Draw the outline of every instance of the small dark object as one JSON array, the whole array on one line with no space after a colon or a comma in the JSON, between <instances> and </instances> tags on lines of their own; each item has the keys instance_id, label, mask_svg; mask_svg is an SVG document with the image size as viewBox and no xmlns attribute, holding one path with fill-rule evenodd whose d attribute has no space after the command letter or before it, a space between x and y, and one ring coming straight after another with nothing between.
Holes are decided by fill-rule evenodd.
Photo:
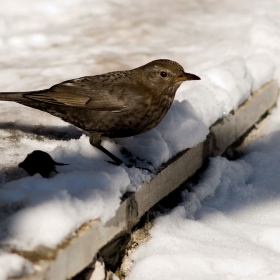
<instances>
[{"instance_id":1,"label":"small dark object","mask_svg":"<svg viewBox=\"0 0 280 280\"><path fill-rule=\"evenodd\" d=\"M31 176L32 176L37 173L38 173L43 177L45 178L49 176L49 174L53 171L57 173L55 166L57 165L60 166L69 165L67 164L66 164L55 162L49 154L43 151L37 150L36 150L31 153L27 155L27 156L23 162L19 163L18 167L22 168Z\"/></svg>"},{"instance_id":2,"label":"small dark object","mask_svg":"<svg viewBox=\"0 0 280 280\"><path fill-rule=\"evenodd\" d=\"M83 77L63 82L48 89L29 92L14 92L0 93L0 100L7 101L13 101L37 109L47 112L64 120L85 131L90 132L90 143L103 152L113 160L115 164L120 165L122 161L103 147L101 143L101 136L114 138L134 136L150 130L156 126L162 119L169 109L174 99L177 90L182 82L189 80L201 80L198 76L184 72L183 67L176 62L165 59L159 59L132 70L112 72L100 75Z\"/></svg>"}]
</instances>

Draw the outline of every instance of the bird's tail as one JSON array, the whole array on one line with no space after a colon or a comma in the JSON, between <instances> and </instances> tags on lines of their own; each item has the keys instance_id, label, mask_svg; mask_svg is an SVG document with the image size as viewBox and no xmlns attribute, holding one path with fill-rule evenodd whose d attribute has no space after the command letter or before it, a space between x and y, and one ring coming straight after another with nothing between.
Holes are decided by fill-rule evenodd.
<instances>
[{"instance_id":1,"label":"bird's tail","mask_svg":"<svg viewBox=\"0 0 280 280\"><path fill-rule=\"evenodd\" d=\"M21 102L23 99L23 94L25 93L17 92L0 92L0 101L8 101Z\"/></svg>"}]
</instances>

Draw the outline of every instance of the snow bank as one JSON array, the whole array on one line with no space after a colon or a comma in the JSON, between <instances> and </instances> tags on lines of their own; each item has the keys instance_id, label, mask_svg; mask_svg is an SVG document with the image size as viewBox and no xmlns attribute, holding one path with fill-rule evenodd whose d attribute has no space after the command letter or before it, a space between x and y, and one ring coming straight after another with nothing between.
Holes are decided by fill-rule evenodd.
<instances>
[{"instance_id":1,"label":"snow bank","mask_svg":"<svg viewBox=\"0 0 280 280\"><path fill-rule=\"evenodd\" d=\"M26 0L21 3L15 0L0 3L0 91L21 91L41 89L71 78L136 67L154 59L163 58L173 59L183 65L186 71L201 76L201 81L184 83L178 91L175 102L160 125L145 134L125 139L104 140L103 144L119 157L121 145L140 158L151 162L155 169L182 150L192 147L205 140L209 131L208 127L244 102L250 96L250 92L273 78L280 78L279 31L275 2L266 6L260 2L236 2L225 1L221 3L194 1L170 3L166 0L150 2L146 0L129 5L124 1L60 1L56 0L44 1ZM89 145L88 138L73 127L50 115L12 103L0 102L0 149L1 153L0 174L1 185L0 194L0 229L1 243L30 251L39 245L55 247L86 221L99 218L104 222L113 216L120 202L120 197L127 191L133 191L145 181L150 181L153 175L140 169L112 166L106 162L107 157ZM50 153L56 161L71 164L58 168L59 174L49 179L43 179L39 175L24 178L24 172L13 178L17 164L25 158L26 154L38 148ZM211 195L214 187L209 187L200 195Z\"/></svg>"}]
</instances>

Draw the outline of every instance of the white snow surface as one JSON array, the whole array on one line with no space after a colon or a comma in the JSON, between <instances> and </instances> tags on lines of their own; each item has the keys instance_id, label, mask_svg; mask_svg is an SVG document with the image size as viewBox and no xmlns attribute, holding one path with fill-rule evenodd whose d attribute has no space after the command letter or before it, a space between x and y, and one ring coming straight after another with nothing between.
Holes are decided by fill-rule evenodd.
<instances>
[{"instance_id":1,"label":"white snow surface","mask_svg":"<svg viewBox=\"0 0 280 280\"><path fill-rule=\"evenodd\" d=\"M183 83L177 93L175 102L162 122L153 130L141 135L124 139L104 139L103 145L121 158L119 147L124 146L133 154L152 163L157 168L181 150L194 146L206 138L209 126L244 102L253 91L272 79L280 80L280 0L263 1L259 0L236 1L194 0L185 1L153 0L144 0L131 3L124 0L67 0L10 0L0 2L0 91L23 91L43 89L68 79L137 67L154 59L167 58L179 62L186 71L200 76L203 80ZM89 145L87 135L83 135L74 127L48 114L13 103L0 102L0 149L1 153L0 172L0 242L7 248L31 250L40 245L54 247L68 237L86 221L96 219L106 222L113 216L120 203L121 196L127 191L133 191L145 181L151 180L152 176L149 172L135 168L117 167L106 162L106 156ZM260 161L260 157L266 156L265 144L277 146L277 139L271 137L255 147L264 152L258 155L253 150L242 161L230 162L222 158L214 159L194 194L185 194L185 203L174 210L171 215L158 219L152 233L154 243L159 255L150 254L148 248L135 254L136 264L130 279L180 279L184 272L199 279L217 278L219 273L230 277L276 273L277 251L277 236L279 232L277 225L277 188L275 184L278 172L263 176L256 166L266 163L270 166L270 160ZM17 164L23 160L28 153L38 148L50 153L56 161L71 164L58 168L59 174L44 180L39 174L29 177L17 170ZM29 263L18 256L3 251L0 256L0 279L24 275L32 270ZM155 273L166 272L161 278L152 278ZM233 235L239 225L242 229L242 234ZM273 159L277 153L277 148L269 153ZM174 243L171 249L163 246ZM159 265L159 269L152 268L155 263ZM176 273L169 278L168 271ZM258 213L254 220L251 213ZM247 227L247 220L254 224ZM175 250L184 247L184 252ZM148 272L148 277L139 277ZM247 239L242 235L246 231Z\"/></svg>"}]
</instances>

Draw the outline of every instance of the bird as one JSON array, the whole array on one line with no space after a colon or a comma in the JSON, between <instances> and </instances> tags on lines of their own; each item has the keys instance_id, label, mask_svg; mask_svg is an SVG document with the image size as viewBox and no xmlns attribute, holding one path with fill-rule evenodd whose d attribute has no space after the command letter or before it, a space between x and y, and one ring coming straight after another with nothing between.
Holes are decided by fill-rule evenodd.
<instances>
[{"instance_id":1,"label":"bird","mask_svg":"<svg viewBox=\"0 0 280 280\"><path fill-rule=\"evenodd\" d=\"M47 178L50 174L53 171L57 173L55 166L57 165L60 166L68 165L69 164L59 163L53 160L51 156L47 153L43 151L39 150L36 150L29 154L28 154L24 161L18 164L18 167L22 168L31 176L32 176L37 173L39 173L42 177Z\"/></svg>"},{"instance_id":2,"label":"bird","mask_svg":"<svg viewBox=\"0 0 280 280\"><path fill-rule=\"evenodd\" d=\"M101 145L102 137L117 138L134 136L148 131L157 126L166 114L174 100L175 94L180 85L185 81L196 80L201 80L198 76L185 72L183 67L177 62L167 59L158 59L131 70L109 72L104 74L82 77L65 81L55 85L47 89L25 92L0 92L0 101L13 101L23 105L43 111L60 118L85 132L90 134L89 140L90 144L106 154L117 166L124 162Z\"/></svg>"}]
</instances>

